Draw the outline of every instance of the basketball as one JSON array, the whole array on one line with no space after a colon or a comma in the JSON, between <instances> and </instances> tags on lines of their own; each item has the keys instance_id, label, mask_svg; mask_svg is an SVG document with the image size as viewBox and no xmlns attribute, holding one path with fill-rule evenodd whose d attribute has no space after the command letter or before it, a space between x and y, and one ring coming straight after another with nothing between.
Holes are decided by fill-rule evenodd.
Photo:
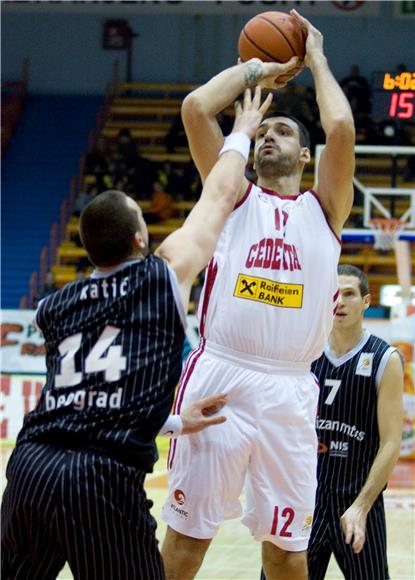
<instances>
[{"instance_id":1,"label":"basketball","mask_svg":"<svg viewBox=\"0 0 415 580\"><path fill-rule=\"evenodd\" d=\"M239 36L238 47L239 56L244 62L252 58L258 58L265 62L277 62L284 63L296 56L300 59L296 67L290 73L280 76L279 80L285 82L297 74L302 67L305 54L305 47L306 35L297 21L292 15L283 12L271 11L256 15L246 23Z\"/></svg>"}]
</instances>

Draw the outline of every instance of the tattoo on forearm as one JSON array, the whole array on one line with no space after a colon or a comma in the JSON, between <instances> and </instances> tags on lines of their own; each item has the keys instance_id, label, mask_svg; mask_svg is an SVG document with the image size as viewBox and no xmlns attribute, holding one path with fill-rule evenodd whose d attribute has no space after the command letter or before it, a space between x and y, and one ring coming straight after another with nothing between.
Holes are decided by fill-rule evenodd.
<instances>
[{"instance_id":1,"label":"tattoo on forearm","mask_svg":"<svg viewBox=\"0 0 415 580\"><path fill-rule=\"evenodd\" d=\"M251 87L257 84L261 80L262 76L262 67L261 63L255 62L246 64L245 73L245 87Z\"/></svg>"}]
</instances>

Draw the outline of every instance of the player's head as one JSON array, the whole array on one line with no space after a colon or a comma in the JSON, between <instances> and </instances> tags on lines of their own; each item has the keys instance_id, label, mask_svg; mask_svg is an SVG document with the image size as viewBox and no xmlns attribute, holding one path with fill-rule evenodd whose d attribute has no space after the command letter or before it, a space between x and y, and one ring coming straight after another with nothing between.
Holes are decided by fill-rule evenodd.
<instances>
[{"instance_id":1,"label":"player's head","mask_svg":"<svg viewBox=\"0 0 415 580\"><path fill-rule=\"evenodd\" d=\"M276 111L264 117L256 133L254 155L254 165L258 176L271 177L277 177L289 176L295 173L303 171L304 165L310 161L310 136L308 131L301 121L290 115Z\"/></svg>"},{"instance_id":2,"label":"player's head","mask_svg":"<svg viewBox=\"0 0 415 580\"><path fill-rule=\"evenodd\" d=\"M114 266L130 259L141 257L146 255L148 251L148 231L140 207L133 199L122 192L110 190L97 195L84 209L80 218L80 236L89 258L94 265L100 267L109 267Z\"/></svg>"},{"instance_id":3,"label":"player's head","mask_svg":"<svg viewBox=\"0 0 415 580\"><path fill-rule=\"evenodd\" d=\"M369 294L369 283L367 275L360 269L355 266L351 265L344 264L340 264L338 267L338 276L354 276L358 281L358 286L360 293L361 297L363 298Z\"/></svg>"},{"instance_id":4,"label":"player's head","mask_svg":"<svg viewBox=\"0 0 415 580\"><path fill-rule=\"evenodd\" d=\"M340 264L338 269L339 296L334 324L336 328L340 327L349 328L356 324L360 325L365 311L370 305L370 299L368 278L364 272L358 268L352 265Z\"/></svg>"}]
</instances>

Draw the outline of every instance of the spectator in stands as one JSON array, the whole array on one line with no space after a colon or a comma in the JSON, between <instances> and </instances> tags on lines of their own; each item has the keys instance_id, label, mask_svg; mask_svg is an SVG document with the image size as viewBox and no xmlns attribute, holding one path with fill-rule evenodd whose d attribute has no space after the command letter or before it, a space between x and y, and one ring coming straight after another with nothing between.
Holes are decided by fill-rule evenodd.
<instances>
[{"instance_id":1,"label":"spectator in stands","mask_svg":"<svg viewBox=\"0 0 415 580\"><path fill-rule=\"evenodd\" d=\"M354 115L356 132L356 144L363 144L376 145L380 143L381 139L377 126L374 122L372 118L366 114L358 113Z\"/></svg>"},{"instance_id":2,"label":"spectator in stands","mask_svg":"<svg viewBox=\"0 0 415 580\"><path fill-rule=\"evenodd\" d=\"M140 155L139 147L132 137L131 132L129 128L123 128L119 132L115 149L111 156L111 162L109 168L109 174L111 177L111 183L108 178L106 189L118 189L126 192L136 199L149 198L153 190L153 183L156 178L156 169L155 164L148 159Z\"/></svg>"},{"instance_id":3,"label":"spectator in stands","mask_svg":"<svg viewBox=\"0 0 415 580\"><path fill-rule=\"evenodd\" d=\"M371 111L371 89L369 84L365 77L361 75L360 70L358 65L353 65L348 76L344 78L340 81L340 85L349 101L351 107L354 115L358 113L364 113L369 115Z\"/></svg>"},{"instance_id":4,"label":"spectator in stands","mask_svg":"<svg viewBox=\"0 0 415 580\"><path fill-rule=\"evenodd\" d=\"M104 181L109 189L117 189L116 183L119 182L121 188L121 182L125 188L128 182L128 167L127 162L121 159L117 161L112 157L109 163L107 175L104 176Z\"/></svg>"},{"instance_id":5,"label":"spectator in stands","mask_svg":"<svg viewBox=\"0 0 415 580\"><path fill-rule=\"evenodd\" d=\"M114 181L114 185L113 189L120 191L123 191L132 197L134 197L134 188L132 183L131 182L131 175L126 174L124 177L120 177Z\"/></svg>"},{"instance_id":6,"label":"spectator in stands","mask_svg":"<svg viewBox=\"0 0 415 580\"><path fill-rule=\"evenodd\" d=\"M325 143L325 135L321 125L320 117L317 105L316 97L314 88L311 86L306 86L304 90L302 97L299 103L298 113L298 117L309 129L310 135L311 147L314 148L317 144L321 144Z\"/></svg>"},{"instance_id":7,"label":"spectator in stands","mask_svg":"<svg viewBox=\"0 0 415 580\"><path fill-rule=\"evenodd\" d=\"M170 178L172 170L172 164L169 162L165 162L158 168L157 173L157 180L162 186L165 190L167 190L169 185Z\"/></svg>"},{"instance_id":8,"label":"spectator in stands","mask_svg":"<svg viewBox=\"0 0 415 580\"><path fill-rule=\"evenodd\" d=\"M174 165L170 173L168 185L166 189L175 199L182 199L188 196L191 183L189 180L189 175L185 173L184 167L182 166Z\"/></svg>"},{"instance_id":9,"label":"spectator in stands","mask_svg":"<svg viewBox=\"0 0 415 580\"><path fill-rule=\"evenodd\" d=\"M182 192L182 196L184 200L192 200L196 201L200 197L202 189L202 185L200 175L196 168L194 163L190 161L184 168L184 187Z\"/></svg>"},{"instance_id":10,"label":"spectator in stands","mask_svg":"<svg viewBox=\"0 0 415 580\"><path fill-rule=\"evenodd\" d=\"M166 135L165 139L165 143L166 149L168 153L175 153L177 148L187 146L187 140L184 129L180 112L174 119Z\"/></svg>"},{"instance_id":11,"label":"spectator in stands","mask_svg":"<svg viewBox=\"0 0 415 580\"><path fill-rule=\"evenodd\" d=\"M120 162L126 163L127 167L132 167L135 165L137 156L137 147L135 142L133 139L129 128L124 128L119 131L117 142L117 145L115 153L113 157L117 164Z\"/></svg>"},{"instance_id":12,"label":"spectator in stands","mask_svg":"<svg viewBox=\"0 0 415 580\"><path fill-rule=\"evenodd\" d=\"M161 184L157 180L153 185L153 192L150 207L145 211L143 211L143 216L147 224L162 222L171 218L173 213L173 198L170 193L166 192Z\"/></svg>"},{"instance_id":13,"label":"spectator in stands","mask_svg":"<svg viewBox=\"0 0 415 580\"><path fill-rule=\"evenodd\" d=\"M98 193L98 189L96 185L92 185L92 186L85 190L80 192L77 197L75 201L74 212L73 212L76 217L79 217L83 209Z\"/></svg>"},{"instance_id":14,"label":"spectator in stands","mask_svg":"<svg viewBox=\"0 0 415 580\"><path fill-rule=\"evenodd\" d=\"M298 118L300 115L300 110L302 106L301 102L302 100L302 87L299 87L291 81L284 87L278 92L277 100L274 104L277 109L283 113L288 113L293 115ZM314 117L311 121L314 122Z\"/></svg>"},{"instance_id":15,"label":"spectator in stands","mask_svg":"<svg viewBox=\"0 0 415 580\"><path fill-rule=\"evenodd\" d=\"M108 171L108 162L105 142L102 138L98 138L92 149L86 154L84 170L85 175L94 176L96 181L97 187L100 192L106 189L103 180Z\"/></svg>"},{"instance_id":16,"label":"spectator in stands","mask_svg":"<svg viewBox=\"0 0 415 580\"><path fill-rule=\"evenodd\" d=\"M150 199L153 192L153 184L157 179L158 167L156 163L141 155L138 146L136 152L136 156L134 165L128 173L129 181L131 185L131 190L129 189L133 198L138 199Z\"/></svg>"}]
</instances>

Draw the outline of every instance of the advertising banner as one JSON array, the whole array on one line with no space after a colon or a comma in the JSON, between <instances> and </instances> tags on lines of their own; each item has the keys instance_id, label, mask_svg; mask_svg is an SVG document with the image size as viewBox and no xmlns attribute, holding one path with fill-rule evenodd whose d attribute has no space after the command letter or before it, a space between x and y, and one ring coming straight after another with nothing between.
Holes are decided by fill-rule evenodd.
<instances>
[{"instance_id":1,"label":"advertising banner","mask_svg":"<svg viewBox=\"0 0 415 580\"><path fill-rule=\"evenodd\" d=\"M45 381L45 376L37 375L2 375L0 377L0 439L9 442L14 442L23 422L23 416L34 408L39 397Z\"/></svg>"},{"instance_id":2,"label":"advertising banner","mask_svg":"<svg viewBox=\"0 0 415 580\"><path fill-rule=\"evenodd\" d=\"M34 317L35 311L31 310L1 310L0 333L1 363L1 371L8 373L40 373L44 374L46 371L44 355L45 353L42 333L39 330L34 323Z\"/></svg>"}]
</instances>

